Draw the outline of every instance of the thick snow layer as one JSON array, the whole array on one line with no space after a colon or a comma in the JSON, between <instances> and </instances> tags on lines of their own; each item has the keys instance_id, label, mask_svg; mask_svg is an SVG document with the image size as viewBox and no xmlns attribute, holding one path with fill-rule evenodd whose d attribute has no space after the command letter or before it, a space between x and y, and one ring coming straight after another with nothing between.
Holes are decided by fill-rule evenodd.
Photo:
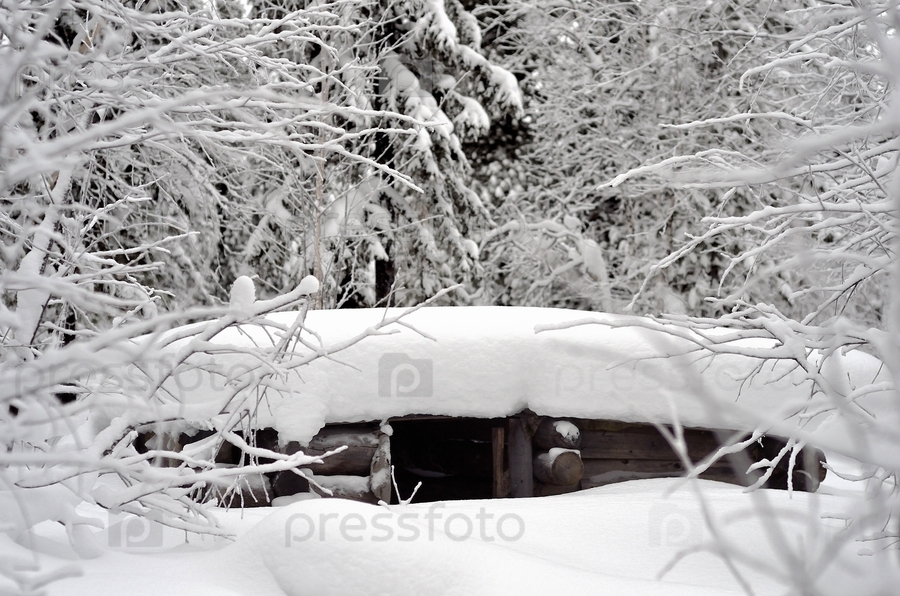
<instances>
[{"instance_id":1,"label":"thick snow layer","mask_svg":"<svg viewBox=\"0 0 900 596\"><path fill-rule=\"evenodd\" d=\"M693 343L651 330L634 327L612 328L597 324L536 332L536 328L583 320L623 321L624 317L556 309L505 307L426 307L415 312L344 349L295 368L288 376L266 376L266 359L251 351L279 340L273 331L251 325L228 329L212 339L205 352L189 359L204 370L188 370L167 381L164 388L185 405L197 421L240 408L256 408L259 427L274 426L284 440L307 440L326 423L383 420L391 417L420 414L502 418L529 408L539 415L670 423L678 421L687 426L748 430L794 417L809 404L810 386L803 373L786 362L774 363L743 356L706 354L695 350ZM402 310L361 309L309 311L301 338L317 351L329 352ZM842 378L851 388L874 381L880 362L855 351L843 358ZM313 349L292 342L286 363L312 357ZM286 329L296 322L297 313L277 313L268 317ZM247 384L235 398L236 386ZM185 341L169 349L184 349Z\"/></svg>"},{"instance_id":2,"label":"thick snow layer","mask_svg":"<svg viewBox=\"0 0 900 596\"><path fill-rule=\"evenodd\" d=\"M219 512L223 523L237 534L236 542L194 538L186 545L184 534L167 528L148 528L144 533L127 533L122 523L96 535L104 553L99 558L78 562L84 575L51 583L47 592L53 596L189 594L193 596L243 594L257 596L318 596L360 594L400 596L443 595L490 596L546 593L690 596L727 596L747 593L712 547L713 532L706 526L703 501L724 548L746 586L756 594L811 593L826 595L893 594L900 576L894 551L839 538L845 526L840 519L851 500L846 497L764 490L747 494L740 487L704 481L657 479L629 482L557 497L413 504L388 508L337 499L316 499L296 502L281 508ZM38 562L48 567L72 564L62 527L44 524L40 529ZM680 552L692 549L690 553L667 572L666 568ZM0 544L3 554L13 555L18 545Z\"/></svg>"}]
</instances>

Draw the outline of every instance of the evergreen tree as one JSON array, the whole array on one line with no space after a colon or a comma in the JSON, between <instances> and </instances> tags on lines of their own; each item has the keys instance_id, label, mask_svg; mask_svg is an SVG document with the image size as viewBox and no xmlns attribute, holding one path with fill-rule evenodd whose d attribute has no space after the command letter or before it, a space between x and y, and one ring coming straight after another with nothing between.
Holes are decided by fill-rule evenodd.
<instances>
[{"instance_id":1,"label":"evergreen tree","mask_svg":"<svg viewBox=\"0 0 900 596\"><path fill-rule=\"evenodd\" d=\"M479 259L477 240L493 225L489 209L471 189L471 167L462 143L484 136L495 121L521 114L522 104L517 82L509 72L487 61L479 51L480 31L476 21L457 0L423 2L411 0L383 6L370 5L372 26L367 34L368 44L352 43L352 52L362 63L378 63L378 72L362 101L386 114L376 122L381 130L369 144L368 151L373 160L407 176L410 182L368 170L348 192L330 195L327 202L325 238L335 239L327 247L334 268L342 273L329 282L339 288L336 304L347 300L353 305L414 304L453 284L464 283L462 290L447 299L467 304L479 290L485 273Z\"/></svg>"}]
</instances>

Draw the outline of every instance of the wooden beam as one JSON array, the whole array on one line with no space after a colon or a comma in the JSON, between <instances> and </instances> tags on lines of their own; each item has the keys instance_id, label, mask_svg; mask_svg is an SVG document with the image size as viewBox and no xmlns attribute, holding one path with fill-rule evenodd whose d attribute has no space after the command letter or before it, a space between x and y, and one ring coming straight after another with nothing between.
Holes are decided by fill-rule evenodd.
<instances>
[{"instance_id":1,"label":"wooden beam","mask_svg":"<svg viewBox=\"0 0 900 596\"><path fill-rule=\"evenodd\" d=\"M350 445L344 450L324 458L321 463L305 464L301 467L309 469L318 475L369 475L371 463L376 453L377 447L377 441L375 446ZM311 456L320 456L325 454L326 450L309 447L302 447L296 442L289 442L284 449L284 453L291 455L299 451ZM340 445L335 445L330 449L337 449Z\"/></svg>"},{"instance_id":2,"label":"wooden beam","mask_svg":"<svg viewBox=\"0 0 900 596\"><path fill-rule=\"evenodd\" d=\"M510 478L510 496L517 498L529 497L533 496L532 442L526 433L525 423L521 417L509 418L508 449L508 454Z\"/></svg>"},{"instance_id":3,"label":"wooden beam","mask_svg":"<svg viewBox=\"0 0 900 596\"><path fill-rule=\"evenodd\" d=\"M316 475L311 478L315 481L310 483L311 490L323 497L343 498L377 505L378 499L370 489L371 481L368 476L338 475L320 476ZM322 489L326 489L332 493L329 494ZM320 489L316 484L323 487Z\"/></svg>"},{"instance_id":4,"label":"wooden beam","mask_svg":"<svg viewBox=\"0 0 900 596\"><path fill-rule=\"evenodd\" d=\"M580 450L583 459L620 459L624 460L639 459L664 460L668 459L677 460L677 456L666 439L651 425L641 427L627 427L617 431L583 431ZM689 457L696 462L719 449L720 444L713 432L701 430L685 429L684 434Z\"/></svg>"},{"instance_id":5,"label":"wooden beam","mask_svg":"<svg viewBox=\"0 0 900 596\"><path fill-rule=\"evenodd\" d=\"M492 431L493 492L493 498L506 498L509 494L509 474L505 468L505 455L506 429L503 427L494 427Z\"/></svg>"},{"instance_id":6,"label":"wooden beam","mask_svg":"<svg viewBox=\"0 0 900 596\"><path fill-rule=\"evenodd\" d=\"M330 425L323 428L309 441L308 448L325 451L334 449L341 446L362 446L375 448L378 444L379 429L370 425Z\"/></svg>"},{"instance_id":7,"label":"wooden beam","mask_svg":"<svg viewBox=\"0 0 900 596\"><path fill-rule=\"evenodd\" d=\"M582 489L581 483L577 483L569 486L560 486L544 484L539 482L535 482L534 489L534 496L551 496L575 492Z\"/></svg>"},{"instance_id":8,"label":"wooden beam","mask_svg":"<svg viewBox=\"0 0 900 596\"><path fill-rule=\"evenodd\" d=\"M685 470L681 463L672 459L660 460L634 459L630 460L600 459L584 459L584 477L581 482L581 488L591 488L633 479L684 476ZM700 476L700 478L728 482L734 484L743 484L739 476L733 470L727 460L721 460Z\"/></svg>"}]
</instances>

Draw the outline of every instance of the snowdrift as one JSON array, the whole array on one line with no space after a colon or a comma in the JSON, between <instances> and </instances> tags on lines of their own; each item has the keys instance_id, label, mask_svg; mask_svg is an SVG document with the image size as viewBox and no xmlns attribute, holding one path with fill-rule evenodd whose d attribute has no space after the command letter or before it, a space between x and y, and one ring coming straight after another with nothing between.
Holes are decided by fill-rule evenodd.
<instances>
[{"instance_id":1,"label":"snowdrift","mask_svg":"<svg viewBox=\"0 0 900 596\"><path fill-rule=\"evenodd\" d=\"M167 398L183 405L183 415L199 424L220 424L240 410L254 410L257 427L275 427L282 440L308 441L325 423L369 421L414 414L504 418L528 408L540 415L657 423L679 422L686 426L746 430L768 425L815 427L830 414L808 416L813 385L795 363L724 354L713 356L689 341L641 327L612 328L596 324L553 330L538 329L579 321L623 323L636 318L558 309L507 307L425 307L375 331L377 324L404 311L399 309L326 310L308 312L303 327L281 357L277 375L273 371L271 348L299 317L296 312L274 313L265 319L277 329L251 324L228 328L202 345L185 338L165 348L169 354L198 349L162 386ZM850 390L873 383L878 377L881 363L866 354L852 352L832 361L833 375L844 380ZM760 340L744 340L748 348L766 347ZM351 342L368 329L370 334L355 343ZM123 392L139 393L133 386Z\"/></svg>"}]
</instances>

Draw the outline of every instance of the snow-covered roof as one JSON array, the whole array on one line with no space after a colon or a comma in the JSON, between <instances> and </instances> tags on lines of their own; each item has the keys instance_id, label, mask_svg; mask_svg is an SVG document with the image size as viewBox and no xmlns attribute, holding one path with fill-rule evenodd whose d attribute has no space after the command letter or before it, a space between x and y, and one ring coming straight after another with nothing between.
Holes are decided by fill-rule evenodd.
<instances>
[{"instance_id":1,"label":"snow-covered roof","mask_svg":"<svg viewBox=\"0 0 900 596\"><path fill-rule=\"evenodd\" d=\"M227 329L212 340L214 348L191 358L201 368L169 378L164 387L185 404L197 419L212 418L220 422L236 409L257 408L257 427L276 427L283 440L307 440L326 423L370 421L415 414L503 418L528 408L539 415L668 423L678 420L685 426L745 430L793 416L808 403L811 388L803 373L786 362L762 362L752 357L721 354L712 358L688 341L648 329L635 327L615 328L594 324L553 330L540 328L584 320L622 322L628 317L558 309L507 307L425 307L334 354L295 368L285 376L262 376L255 350L279 341L272 331L253 325ZM310 310L301 336L309 346L337 347L403 309ZM871 383L879 368L878 360L854 351L841 360L852 383ZM298 362L314 353L310 347L293 344L283 363ZM295 312L270 314L268 320L287 329L298 317ZM241 373L257 366L257 380L234 397L236 385L246 379ZM747 345L759 347L759 340L747 340Z\"/></svg>"}]
</instances>

